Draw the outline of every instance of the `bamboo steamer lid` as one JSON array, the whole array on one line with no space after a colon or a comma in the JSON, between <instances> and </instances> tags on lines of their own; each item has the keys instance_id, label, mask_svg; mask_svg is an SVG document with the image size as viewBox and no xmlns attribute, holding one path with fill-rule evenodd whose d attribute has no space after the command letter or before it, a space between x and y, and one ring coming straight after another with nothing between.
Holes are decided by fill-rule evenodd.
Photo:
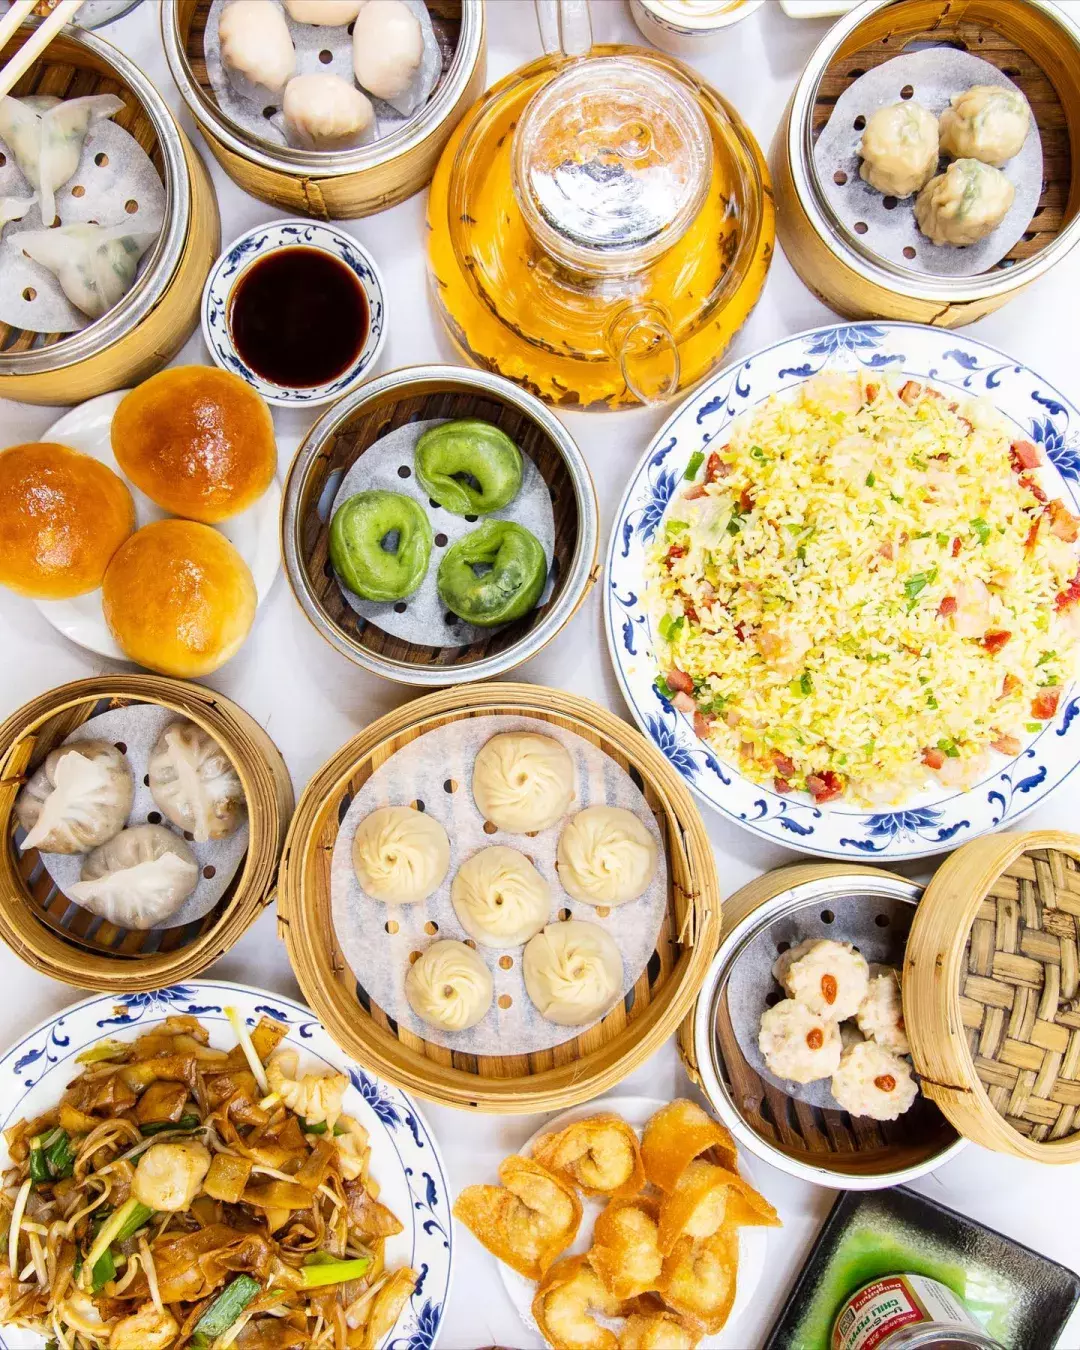
<instances>
[{"instance_id":1,"label":"bamboo steamer lid","mask_svg":"<svg viewBox=\"0 0 1080 1350\"><path fill-rule=\"evenodd\" d=\"M908 939L903 978L905 1022L922 1088L964 1136L988 1148L1030 1160L1054 1163L1080 1163L1080 835L1051 830L993 835L967 844L944 862L924 893Z\"/></svg>"}]
</instances>

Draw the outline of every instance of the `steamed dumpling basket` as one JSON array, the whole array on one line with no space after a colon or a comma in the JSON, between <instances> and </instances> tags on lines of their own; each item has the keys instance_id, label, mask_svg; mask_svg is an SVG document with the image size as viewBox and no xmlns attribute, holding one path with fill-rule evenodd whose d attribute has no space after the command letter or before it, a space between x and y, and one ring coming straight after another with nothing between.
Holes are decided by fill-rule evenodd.
<instances>
[{"instance_id":1,"label":"steamed dumpling basket","mask_svg":"<svg viewBox=\"0 0 1080 1350\"><path fill-rule=\"evenodd\" d=\"M157 676L104 676L78 681L47 692L12 714L0 727L0 821L4 836L0 857L0 936L24 961L43 974L78 987L128 993L150 990L195 977L232 946L274 896L277 863L293 803L292 783L279 752L257 722L235 704L212 690ZM133 703L153 703L202 726L228 754L244 788L250 834L247 852L220 900L207 915L184 926L143 931L118 928L70 899L57 887L35 849L21 850L15 836L23 836L13 807L20 788L55 748L91 717Z\"/></svg>"}]
</instances>

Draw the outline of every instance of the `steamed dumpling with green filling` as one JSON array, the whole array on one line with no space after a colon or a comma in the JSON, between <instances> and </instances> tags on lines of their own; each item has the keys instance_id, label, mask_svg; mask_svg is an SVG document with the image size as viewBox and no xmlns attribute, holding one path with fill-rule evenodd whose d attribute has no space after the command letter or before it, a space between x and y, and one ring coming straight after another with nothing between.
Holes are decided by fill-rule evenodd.
<instances>
[{"instance_id":1,"label":"steamed dumpling with green filling","mask_svg":"<svg viewBox=\"0 0 1080 1350\"><path fill-rule=\"evenodd\" d=\"M941 150L957 159L970 158L1000 168L1020 151L1027 137L1031 121L1030 108L1024 96L1016 89L992 85L977 85L954 96L939 120Z\"/></svg>"},{"instance_id":2,"label":"steamed dumpling with green filling","mask_svg":"<svg viewBox=\"0 0 1080 1350\"><path fill-rule=\"evenodd\" d=\"M140 259L158 236L158 231L137 231L124 226L105 227L89 224L75 224L69 226L25 233L19 236L19 246L27 256L53 272L69 301L91 319L99 318L121 300L134 283Z\"/></svg>"},{"instance_id":3,"label":"steamed dumpling with green filling","mask_svg":"<svg viewBox=\"0 0 1080 1350\"><path fill-rule=\"evenodd\" d=\"M976 159L967 158L954 161L945 173L933 177L920 192L915 202L915 215L920 230L936 245L968 246L982 240L1000 224L1010 209L1015 195L1013 185L1001 171Z\"/></svg>"},{"instance_id":4,"label":"steamed dumpling with green filling","mask_svg":"<svg viewBox=\"0 0 1080 1350\"><path fill-rule=\"evenodd\" d=\"M9 96L0 97L0 139L14 158L23 175L39 195L43 223L50 225L56 216L55 191L66 183L77 171L87 133L95 123L110 118L125 106L117 95L107 94L61 100L53 96L34 96L20 100Z\"/></svg>"},{"instance_id":5,"label":"steamed dumpling with green filling","mask_svg":"<svg viewBox=\"0 0 1080 1350\"><path fill-rule=\"evenodd\" d=\"M906 101L879 108L868 120L860 143L861 177L880 193L897 197L905 197L919 190L933 174L939 155L937 119L918 103Z\"/></svg>"}]
</instances>

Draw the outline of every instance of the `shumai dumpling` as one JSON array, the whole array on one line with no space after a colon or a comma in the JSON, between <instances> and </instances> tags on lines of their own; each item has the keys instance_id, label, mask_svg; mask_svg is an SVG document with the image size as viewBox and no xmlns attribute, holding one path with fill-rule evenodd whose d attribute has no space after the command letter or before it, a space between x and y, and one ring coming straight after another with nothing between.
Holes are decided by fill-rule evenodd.
<instances>
[{"instance_id":1,"label":"shumai dumpling","mask_svg":"<svg viewBox=\"0 0 1080 1350\"><path fill-rule=\"evenodd\" d=\"M726 1128L707 1114L698 1104L688 1099L676 1099L656 1112L645 1125L641 1147L647 1180L664 1192L672 1191L686 1167L693 1159L707 1154L709 1158L730 1171L737 1170L737 1152L733 1138Z\"/></svg>"},{"instance_id":2,"label":"shumai dumpling","mask_svg":"<svg viewBox=\"0 0 1080 1350\"><path fill-rule=\"evenodd\" d=\"M1000 224L1010 209L1015 195L1013 184L1000 170L972 158L954 160L945 173L933 177L919 193L915 203L915 215L920 230L936 245L967 246L982 240Z\"/></svg>"},{"instance_id":3,"label":"shumai dumpling","mask_svg":"<svg viewBox=\"0 0 1080 1350\"><path fill-rule=\"evenodd\" d=\"M828 1015L820 1015L795 998L788 998L764 1010L759 1027L758 1046L768 1069L779 1078L798 1083L810 1083L829 1076L835 1072L840 1062L842 1042L837 1022Z\"/></svg>"},{"instance_id":4,"label":"shumai dumpling","mask_svg":"<svg viewBox=\"0 0 1080 1350\"><path fill-rule=\"evenodd\" d=\"M863 1040L845 1049L831 1082L831 1093L840 1106L854 1116L862 1116L881 1121L893 1121L912 1107L919 1091L908 1062L872 1040Z\"/></svg>"},{"instance_id":5,"label":"shumai dumpling","mask_svg":"<svg viewBox=\"0 0 1080 1350\"><path fill-rule=\"evenodd\" d=\"M533 1156L544 1165L587 1194L626 1197L636 1195L644 1186L646 1180L636 1133L626 1121L614 1114L601 1114L574 1122L557 1133L543 1136L534 1145Z\"/></svg>"},{"instance_id":6,"label":"shumai dumpling","mask_svg":"<svg viewBox=\"0 0 1080 1350\"><path fill-rule=\"evenodd\" d=\"M471 1185L462 1191L453 1207L453 1215L497 1258L528 1279L539 1280L554 1260L575 1240L582 1216L582 1206L573 1187L535 1160L513 1155L504 1159L499 1168L501 1186Z\"/></svg>"},{"instance_id":7,"label":"shumai dumpling","mask_svg":"<svg viewBox=\"0 0 1080 1350\"><path fill-rule=\"evenodd\" d=\"M818 1016L839 1022L854 1016L867 992L869 969L867 961L850 943L827 939L806 939L783 953L773 965L773 975L791 998L803 1004Z\"/></svg>"},{"instance_id":8,"label":"shumai dumpling","mask_svg":"<svg viewBox=\"0 0 1080 1350\"><path fill-rule=\"evenodd\" d=\"M919 190L931 177L937 165L939 154L938 120L917 102L905 101L879 108L868 120L860 143L861 177L881 193L897 197L906 197Z\"/></svg>"},{"instance_id":9,"label":"shumai dumpling","mask_svg":"<svg viewBox=\"0 0 1080 1350\"><path fill-rule=\"evenodd\" d=\"M1000 168L1021 150L1030 128L1031 114L1027 101L1017 89L993 85L977 85L953 97L939 119L940 147L947 154L958 159L969 158Z\"/></svg>"}]
</instances>

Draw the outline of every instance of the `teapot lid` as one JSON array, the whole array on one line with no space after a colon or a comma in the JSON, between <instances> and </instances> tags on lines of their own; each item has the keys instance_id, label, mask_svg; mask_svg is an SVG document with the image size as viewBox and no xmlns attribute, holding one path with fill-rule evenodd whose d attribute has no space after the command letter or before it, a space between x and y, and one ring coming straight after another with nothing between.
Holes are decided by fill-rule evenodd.
<instances>
[{"instance_id":1,"label":"teapot lid","mask_svg":"<svg viewBox=\"0 0 1080 1350\"><path fill-rule=\"evenodd\" d=\"M645 267L680 238L700 210L710 185L712 143L706 118L688 87L646 59L619 56L578 59L538 91L527 105L515 133L513 152L513 188L527 225L541 246L567 265L587 271L626 272Z\"/></svg>"}]
</instances>

